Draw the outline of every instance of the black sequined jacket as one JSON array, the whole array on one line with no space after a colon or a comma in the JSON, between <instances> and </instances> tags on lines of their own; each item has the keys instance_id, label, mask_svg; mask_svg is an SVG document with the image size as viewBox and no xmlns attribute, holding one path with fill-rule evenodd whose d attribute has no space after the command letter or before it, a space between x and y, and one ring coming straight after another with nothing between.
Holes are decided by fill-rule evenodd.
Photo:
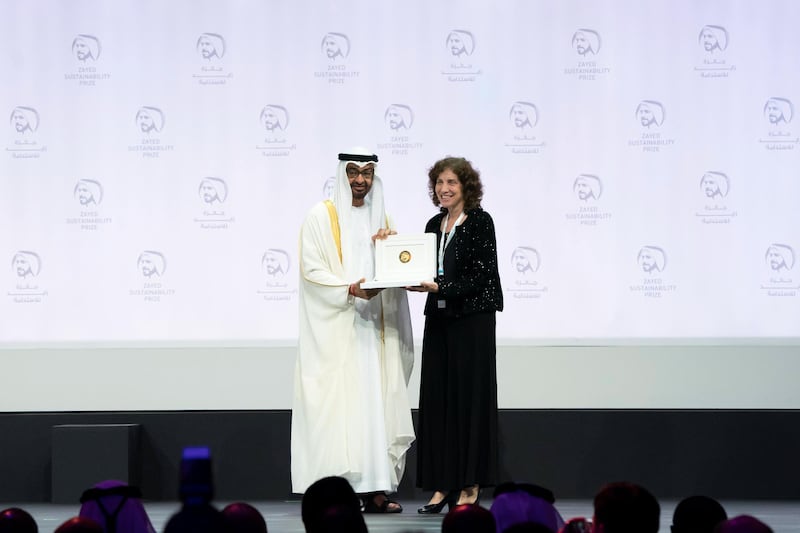
<instances>
[{"instance_id":1,"label":"black sequined jacket","mask_svg":"<svg viewBox=\"0 0 800 533\"><path fill-rule=\"evenodd\" d=\"M456 229L456 236L446 252L451 261L446 261L445 275L437 277L439 293L428 293L425 309L425 315L442 313L437 302L442 299L446 300L445 314L449 316L459 316L481 312L503 311L503 298L498 268L496 239L493 221L490 215L481 208L466 210L467 219ZM425 232L437 233L437 250L442 237L440 229L446 212L442 211L427 222ZM455 268L447 268L450 264Z\"/></svg>"}]
</instances>

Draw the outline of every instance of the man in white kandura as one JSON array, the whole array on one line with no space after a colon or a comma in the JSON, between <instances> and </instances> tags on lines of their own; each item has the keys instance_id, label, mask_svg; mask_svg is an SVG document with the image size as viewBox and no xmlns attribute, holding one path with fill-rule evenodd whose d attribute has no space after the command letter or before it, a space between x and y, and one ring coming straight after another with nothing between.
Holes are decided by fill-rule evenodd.
<instances>
[{"instance_id":1,"label":"man in white kandura","mask_svg":"<svg viewBox=\"0 0 800 533\"><path fill-rule=\"evenodd\" d=\"M299 336L291 428L291 473L294 493L303 493L314 481L327 476L343 476L361 496L365 512L396 513L403 511L401 505L389 499L387 493L395 492L404 472L406 453L415 438L407 392L407 385L413 363L413 342L407 297L404 288L364 290L359 283L374 277L374 241L395 233L385 211L382 184L376 172L378 156L362 148L356 148L340 156L332 200L321 201L311 209L302 226L300 240Z\"/></svg>"}]
</instances>

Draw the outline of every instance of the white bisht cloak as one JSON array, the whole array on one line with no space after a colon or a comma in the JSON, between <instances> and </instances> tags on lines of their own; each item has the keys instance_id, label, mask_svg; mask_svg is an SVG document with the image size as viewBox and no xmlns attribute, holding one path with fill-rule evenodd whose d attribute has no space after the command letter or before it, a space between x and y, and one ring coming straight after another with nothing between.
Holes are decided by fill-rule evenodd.
<instances>
[{"instance_id":1,"label":"white bisht cloak","mask_svg":"<svg viewBox=\"0 0 800 533\"><path fill-rule=\"evenodd\" d=\"M348 298L348 284L359 280L348 279L341 258L341 249L348 249L339 230L340 218L331 201L315 205L304 222L300 238L299 340L295 375L291 435L291 472L293 492L303 494L310 484L322 477L336 475L350 477L363 473L365 432L376 430L366 417L365 406L359 405L361 395L355 329L355 307ZM378 296L382 304L383 323L381 359L381 385L383 401L387 459L390 463L391 487L384 487L388 491L395 491L404 473L406 453L415 437L408 398L407 385L413 363L413 341L406 291L401 289L384 289ZM350 208L351 200L349 186L341 171L334 198ZM371 193L382 194L379 178L375 176ZM389 220L381 213L386 226Z\"/></svg>"}]
</instances>

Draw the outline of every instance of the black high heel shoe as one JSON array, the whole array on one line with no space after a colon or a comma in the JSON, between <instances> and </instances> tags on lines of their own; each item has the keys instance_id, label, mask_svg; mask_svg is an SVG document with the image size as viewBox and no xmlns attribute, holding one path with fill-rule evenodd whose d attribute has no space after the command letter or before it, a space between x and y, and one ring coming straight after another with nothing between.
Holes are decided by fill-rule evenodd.
<instances>
[{"instance_id":1,"label":"black high heel shoe","mask_svg":"<svg viewBox=\"0 0 800 533\"><path fill-rule=\"evenodd\" d=\"M419 514L439 514L447 504L448 510L453 507L454 507L459 495L459 491L448 491L445 495L438 503L429 504L424 505L417 510Z\"/></svg>"}]
</instances>

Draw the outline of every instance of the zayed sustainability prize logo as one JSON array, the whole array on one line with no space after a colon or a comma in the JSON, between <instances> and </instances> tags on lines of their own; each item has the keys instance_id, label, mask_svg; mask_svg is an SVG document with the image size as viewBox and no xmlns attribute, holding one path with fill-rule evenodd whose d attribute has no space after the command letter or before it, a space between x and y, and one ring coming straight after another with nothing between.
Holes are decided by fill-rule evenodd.
<instances>
[{"instance_id":1,"label":"zayed sustainability prize logo","mask_svg":"<svg viewBox=\"0 0 800 533\"><path fill-rule=\"evenodd\" d=\"M476 66L474 59L474 55L476 47L476 41L475 37L471 31L464 29L453 29L446 35L444 51L446 64L442 70L441 74L450 82L475 82L482 74L482 70Z\"/></svg>"},{"instance_id":2,"label":"zayed sustainability prize logo","mask_svg":"<svg viewBox=\"0 0 800 533\"><path fill-rule=\"evenodd\" d=\"M162 142L162 133L165 127L166 119L164 112L160 108L152 106L142 106L135 113L134 121L136 129L142 136L139 144L128 146L129 152L140 152L143 158L148 159L159 158L162 153L174 151L174 145L168 144Z\"/></svg>"},{"instance_id":3,"label":"zayed sustainability prize logo","mask_svg":"<svg viewBox=\"0 0 800 533\"><path fill-rule=\"evenodd\" d=\"M603 77L610 72L610 68L606 67L599 63L598 56L600 52L602 44L602 40L600 35L597 31L587 28L579 28L572 34L571 43L572 48L576 57L576 62L574 66L569 66L564 68L564 75L573 76L578 80L583 81L594 81Z\"/></svg>"},{"instance_id":4,"label":"zayed sustainability prize logo","mask_svg":"<svg viewBox=\"0 0 800 533\"><path fill-rule=\"evenodd\" d=\"M507 117L507 127L510 131L510 139L505 143L505 147L509 149L512 154L538 154L547 144L537 134L537 127L540 115L538 107L533 102L520 100L512 103L509 109Z\"/></svg>"},{"instance_id":5,"label":"zayed sustainability prize logo","mask_svg":"<svg viewBox=\"0 0 800 533\"><path fill-rule=\"evenodd\" d=\"M667 255L664 249L658 246L650 245L641 247L636 257L636 262L640 271L644 276L640 283L631 285L629 290L633 293L638 293L647 298L660 298L668 294L677 290L677 285L668 280L664 276L664 272L667 267Z\"/></svg>"},{"instance_id":6,"label":"zayed sustainability prize logo","mask_svg":"<svg viewBox=\"0 0 800 533\"><path fill-rule=\"evenodd\" d=\"M296 144L292 144L288 136L288 132L290 121L290 117L288 109L282 105L276 104L267 104L259 111L258 122L262 136L261 141L255 148L260 152L262 157L285 157L290 155L297 148Z\"/></svg>"},{"instance_id":7,"label":"zayed sustainability prize logo","mask_svg":"<svg viewBox=\"0 0 800 533\"><path fill-rule=\"evenodd\" d=\"M348 60L351 50L351 43L349 38L346 34L339 32L328 32L322 38L320 45L320 60L323 67L314 73L314 77L318 79L325 80L330 84L343 85L346 81L359 77L361 73L357 70L348 69Z\"/></svg>"},{"instance_id":8,"label":"zayed sustainability prize logo","mask_svg":"<svg viewBox=\"0 0 800 533\"><path fill-rule=\"evenodd\" d=\"M663 148L675 145L675 139L666 137L662 132L663 126L666 119L666 111L664 106L661 102L653 100L643 100L636 106L635 113L635 118L640 128L641 132L639 138L629 140L628 145L632 147L639 147L644 153L656 153L662 151Z\"/></svg>"},{"instance_id":9,"label":"zayed sustainability prize logo","mask_svg":"<svg viewBox=\"0 0 800 533\"><path fill-rule=\"evenodd\" d=\"M11 268L13 283L13 287L9 290L7 294L12 302L17 304L34 303L41 303L48 294L48 291L40 287L39 276L42 269L42 261L40 257L36 252L28 250L19 250L12 256L11 263Z\"/></svg>"},{"instance_id":10,"label":"zayed sustainability prize logo","mask_svg":"<svg viewBox=\"0 0 800 533\"><path fill-rule=\"evenodd\" d=\"M95 231L112 222L111 217L103 216L100 208L104 198L104 190L103 186L99 181L90 179L79 179L75 184L72 191L73 203L78 210L77 216L69 217L66 221L67 225L76 227L82 231Z\"/></svg>"},{"instance_id":11,"label":"zayed sustainability prize logo","mask_svg":"<svg viewBox=\"0 0 800 533\"><path fill-rule=\"evenodd\" d=\"M760 138L759 142L763 144L768 151L787 151L794 150L800 140L791 125L794 117L794 107L792 101L787 98L781 97L770 97L763 106L763 114L767 127L766 135Z\"/></svg>"},{"instance_id":12,"label":"zayed sustainability prize logo","mask_svg":"<svg viewBox=\"0 0 800 533\"><path fill-rule=\"evenodd\" d=\"M732 72L736 70L736 66L729 63L726 52L729 42L729 34L725 27L717 25L705 25L700 30L697 39L698 53L700 58L694 69L699 74L701 78L728 78Z\"/></svg>"},{"instance_id":13,"label":"zayed sustainability prize logo","mask_svg":"<svg viewBox=\"0 0 800 533\"><path fill-rule=\"evenodd\" d=\"M96 36L88 34L78 34L73 39L71 45L71 53L75 61L76 67L75 71L64 74L64 79L68 81L77 81L78 86L89 87L97 86L99 82L105 81L111 78L110 73L98 70L99 61L102 49L101 42Z\"/></svg>"},{"instance_id":14,"label":"zayed sustainability prize logo","mask_svg":"<svg viewBox=\"0 0 800 533\"><path fill-rule=\"evenodd\" d=\"M568 212L565 216L567 220L571 220L582 226L596 226L612 217L610 212L602 210L599 204L599 201L603 193L603 183L597 175L591 174L581 174L576 177L572 183L572 192L574 199L577 203L578 211Z\"/></svg>"},{"instance_id":15,"label":"zayed sustainability prize logo","mask_svg":"<svg viewBox=\"0 0 800 533\"><path fill-rule=\"evenodd\" d=\"M699 186L700 194L699 196L702 202L702 208L694 214L702 224L729 224L732 220L738 216L738 212L731 209L728 205L728 196L731 186L730 180L727 174L719 171L707 171L700 179Z\"/></svg>"},{"instance_id":16,"label":"zayed sustainability prize logo","mask_svg":"<svg viewBox=\"0 0 800 533\"><path fill-rule=\"evenodd\" d=\"M194 218L194 222L202 229L228 229L229 225L235 221L235 217L229 215L226 210L226 203L228 196L228 185L222 178L216 177L206 177L200 180L196 193L200 201L201 211L198 216Z\"/></svg>"},{"instance_id":17,"label":"zayed sustainability prize logo","mask_svg":"<svg viewBox=\"0 0 800 533\"><path fill-rule=\"evenodd\" d=\"M800 289L800 284L797 280L795 271L796 255L794 248L788 244L782 243L772 243L767 248L764 254L764 261L767 273L767 279L761 284L761 288L765 295L772 297L796 297Z\"/></svg>"},{"instance_id":18,"label":"zayed sustainability prize logo","mask_svg":"<svg viewBox=\"0 0 800 533\"><path fill-rule=\"evenodd\" d=\"M384 112L383 119L388 135L386 142L378 143L377 147L379 151L388 152L392 155L401 156L409 155L410 151L422 148L422 143L414 141L411 131L414 125L415 117L414 111L409 105L398 103L394 103L389 105Z\"/></svg>"},{"instance_id":19,"label":"zayed sustainability prize logo","mask_svg":"<svg viewBox=\"0 0 800 533\"><path fill-rule=\"evenodd\" d=\"M224 37L220 34L207 32L199 35L195 44L195 50L200 64L198 70L192 75L200 86L217 85L223 85L227 84L228 80L233 78L233 74L226 69L223 61L226 51L226 42Z\"/></svg>"},{"instance_id":20,"label":"zayed sustainability prize logo","mask_svg":"<svg viewBox=\"0 0 800 533\"><path fill-rule=\"evenodd\" d=\"M140 298L145 302L158 303L164 298L175 295L175 290L168 287L163 280L167 267L167 261L165 255L159 251L151 250L144 250L138 256L136 262L136 266L141 282L141 286L130 290L129 295L133 297Z\"/></svg>"},{"instance_id":21,"label":"zayed sustainability prize logo","mask_svg":"<svg viewBox=\"0 0 800 533\"><path fill-rule=\"evenodd\" d=\"M28 106L17 106L12 109L9 118L9 123L12 140L5 150L15 159L33 159L40 158L43 153L47 151L47 147L39 144L37 137L40 121L39 113L35 108Z\"/></svg>"},{"instance_id":22,"label":"zayed sustainability prize logo","mask_svg":"<svg viewBox=\"0 0 800 533\"><path fill-rule=\"evenodd\" d=\"M538 274L541 266L541 257L539 252L536 248L529 246L522 245L514 248L510 257L509 266L511 274L512 282L507 290L515 299L540 299L544 294L548 292L548 287L543 285Z\"/></svg>"},{"instance_id":23,"label":"zayed sustainability prize logo","mask_svg":"<svg viewBox=\"0 0 800 533\"><path fill-rule=\"evenodd\" d=\"M256 292L261 296L264 301L289 301L293 295L297 290L289 286L290 258L289 254L285 250L277 248L269 248L261 255L261 271L263 280L262 284Z\"/></svg>"}]
</instances>

